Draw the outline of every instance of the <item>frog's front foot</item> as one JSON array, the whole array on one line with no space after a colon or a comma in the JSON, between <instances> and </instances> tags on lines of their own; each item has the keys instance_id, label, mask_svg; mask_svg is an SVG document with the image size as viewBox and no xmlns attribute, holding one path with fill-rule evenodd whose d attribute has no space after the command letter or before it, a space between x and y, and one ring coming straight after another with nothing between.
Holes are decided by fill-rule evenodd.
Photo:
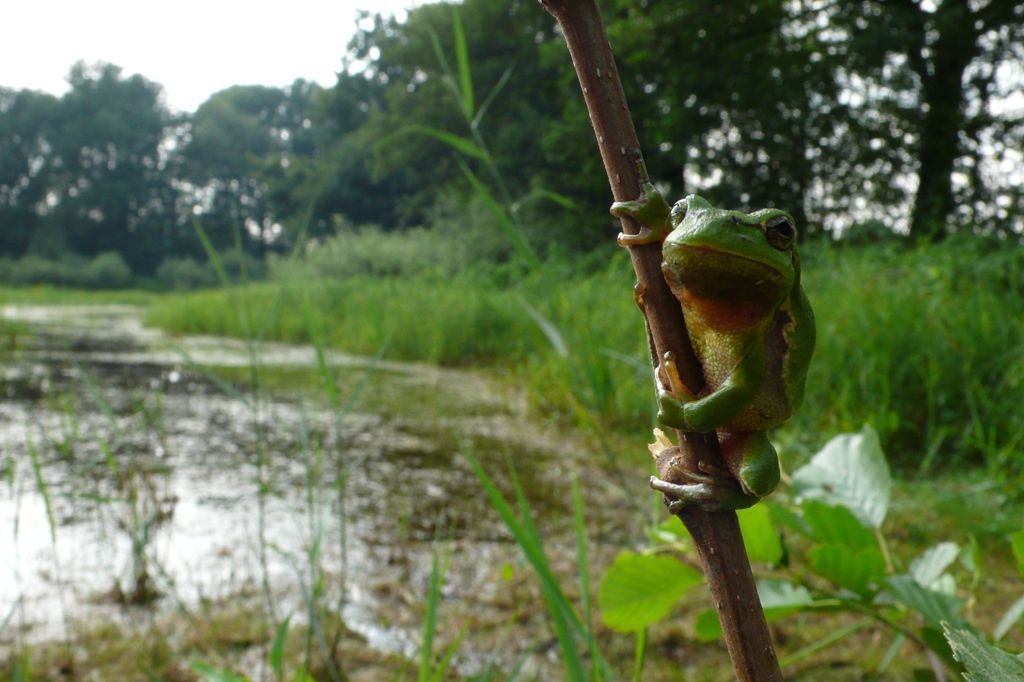
<instances>
[{"instance_id":1,"label":"frog's front foot","mask_svg":"<svg viewBox=\"0 0 1024 682\"><path fill-rule=\"evenodd\" d=\"M671 513L676 514L689 507L697 507L710 512L742 509L752 507L760 498L744 494L738 482L726 472L715 470L715 473L689 472L683 475L689 482L681 484L668 482L652 475L650 481L651 488L664 494L667 508Z\"/></svg>"},{"instance_id":2,"label":"frog's front foot","mask_svg":"<svg viewBox=\"0 0 1024 682\"><path fill-rule=\"evenodd\" d=\"M641 226L637 234L620 233L617 238L617 243L621 246L627 247L662 242L671 230L669 222L670 207L662 196L649 181L644 184L641 197L634 201L614 202L611 207L610 212L615 216L620 218L627 217L636 220Z\"/></svg>"}]
</instances>

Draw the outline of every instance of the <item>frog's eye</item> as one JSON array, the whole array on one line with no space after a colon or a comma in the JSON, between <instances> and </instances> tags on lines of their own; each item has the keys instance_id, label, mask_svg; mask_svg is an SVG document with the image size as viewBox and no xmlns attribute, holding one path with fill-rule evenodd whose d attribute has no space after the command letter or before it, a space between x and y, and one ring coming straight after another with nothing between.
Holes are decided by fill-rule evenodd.
<instances>
[{"instance_id":1,"label":"frog's eye","mask_svg":"<svg viewBox=\"0 0 1024 682\"><path fill-rule=\"evenodd\" d=\"M768 220L765 224L765 231L768 242L777 249L782 250L786 250L790 248L796 235L796 232L787 216L778 216Z\"/></svg>"},{"instance_id":2,"label":"frog's eye","mask_svg":"<svg viewBox=\"0 0 1024 682\"><path fill-rule=\"evenodd\" d=\"M672 208L670 214L670 224L674 227L678 226L683 220L687 212L687 204L685 200L682 200L675 203Z\"/></svg>"}]
</instances>

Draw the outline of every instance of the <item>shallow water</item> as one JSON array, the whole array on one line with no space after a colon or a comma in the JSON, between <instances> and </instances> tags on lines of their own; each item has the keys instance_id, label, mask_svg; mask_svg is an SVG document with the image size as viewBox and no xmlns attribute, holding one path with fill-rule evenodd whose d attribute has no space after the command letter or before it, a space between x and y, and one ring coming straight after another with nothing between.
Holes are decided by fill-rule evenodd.
<instances>
[{"instance_id":1,"label":"shallow water","mask_svg":"<svg viewBox=\"0 0 1024 682\"><path fill-rule=\"evenodd\" d=\"M246 599L260 602L269 620L302 613L318 575L326 589L321 603L337 605L347 628L364 638L367 648L412 657L418 648L432 554L439 545L451 551L440 628L471 630L455 662L464 673L479 670L492 656L503 665L534 649L527 666L540 670L550 659L540 645L547 634L532 578L461 453L471 451L500 482L510 460L528 493L554 565L567 574L574 573L569 478L574 470L587 477L588 527L600 540L595 555L623 540L616 530L633 510L572 438L549 433L527 421L517 396L477 374L328 353L325 360L337 382L341 408L331 407L313 348L202 337L171 338L140 323L140 310L127 306L7 306L2 315L25 324L30 332L13 338L14 350L0 351L0 595L0 654L26 643L71 637L80 624L111 618L131 625L160 612L189 612ZM263 661L256 652L240 650L235 664L257 676Z\"/></svg>"}]
</instances>

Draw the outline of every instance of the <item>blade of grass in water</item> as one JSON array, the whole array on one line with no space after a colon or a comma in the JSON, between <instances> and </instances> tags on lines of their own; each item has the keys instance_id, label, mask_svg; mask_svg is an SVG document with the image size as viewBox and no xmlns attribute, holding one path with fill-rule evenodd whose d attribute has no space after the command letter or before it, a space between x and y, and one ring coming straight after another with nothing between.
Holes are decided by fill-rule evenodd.
<instances>
[{"instance_id":1,"label":"blade of grass in water","mask_svg":"<svg viewBox=\"0 0 1024 682\"><path fill-rule=\"evenodd\" d=\"M540 581L542 593L548 606L553 626L562 650L569 679L583 681L587 679L574 634L585 642L589 650L596 652L594 664L600 666L605 679L614 679L610 669L595 647L590 646L590 634L580 621L567 598L562 591L545 557L539 536L522 489L514 475L512 481L522 518L518 516L473 455L464 446L463 453L480 482L492 505L507 526L537 574Z\"/></svg>"},{"instance_id":2,"label":"blade of grass in water","mask_svg":"<svg viewBox=\"0 0 1024 682\"><path fill-rule=\"evenodd\" d=\"M33 470L37 485L38 490L43 500L52 544L56 545L56 526L52 503L48 486L43 475L39 454L33 440L29 437L27 441L27 445Z\"/></svg>"},{"instance_id":3,"label":"blade of grass in water","mask_svg":"<svg viewBox=\"0 0 1024 682\"><path fill-rule=\"evenodd\" d=\"M589 564L582 497L578 479L574 474L573 479L573 501L577 550L577 562L579 574L583 615L587 632L592 634L592 614L590 594ZM588 638L589 653L592 661L597 661L599 657L594 638L592 636ZM595 665L592 669L592 678L596 680L600 679L599 668Z\"/></svg>"},{"instance_id":4,"label":"blade of grass in water","mask_svg":"<svg viewBox=\"0 0 1024 682\"><path fill-rule=\"evenodd\" d=\"M72 365L90 397L96 404L107 419L115 435L121 436L122 433L115 414L112 407L103 394L101 389L98 383L84 367L75 360Z\"/></svg>"},{"instance_id":5,"label":"blade of grass in water","mask_svg":"<svg viewBox=\"0 0 1024 682\"><path fill-rule=\"evenodd\" d=\"M436 549L433 555L431 572L427 598L427 608L423 630L423 639L421 647L418 677L419 682L428 682L432 677L433 641L436 630L437 608L440 597L440 587L443 580L444 567Z\"/></svg>"},{"instance_id":6,"label":"blade of grass in water","mask_svg":"<svg viewBox=\"0 0 1024 682\"><path fill-rule=\"evenodd\" d=\"M283 661L283 653L292 614L289 614L281 623L278 628L271 648L270 657L270 664L278 682L284 682Z\"/></svg>"}]
</instances>

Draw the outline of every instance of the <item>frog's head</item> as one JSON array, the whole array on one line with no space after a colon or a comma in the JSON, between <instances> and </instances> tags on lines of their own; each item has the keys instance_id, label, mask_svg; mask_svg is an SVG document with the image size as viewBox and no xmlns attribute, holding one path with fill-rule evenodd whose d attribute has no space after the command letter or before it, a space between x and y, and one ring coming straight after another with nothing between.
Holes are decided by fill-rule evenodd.
<instances>
[{"instance_id":1,"label":"frog's head","mask_svg":"<svg viewBox=\"0 0 1024 682\"><path fill-rule=\"evenodd\" d=\"M663 271L671 284L681 286L702 298L770 305L780 301L793 290L799 279L799 262L795 247L796 237L795 223L790 215L778 209L764 209L750 214L716 208L700 196L691 195L675 204L669 216L673 229L663 244Z\"/></svg>"}]
</instances>

